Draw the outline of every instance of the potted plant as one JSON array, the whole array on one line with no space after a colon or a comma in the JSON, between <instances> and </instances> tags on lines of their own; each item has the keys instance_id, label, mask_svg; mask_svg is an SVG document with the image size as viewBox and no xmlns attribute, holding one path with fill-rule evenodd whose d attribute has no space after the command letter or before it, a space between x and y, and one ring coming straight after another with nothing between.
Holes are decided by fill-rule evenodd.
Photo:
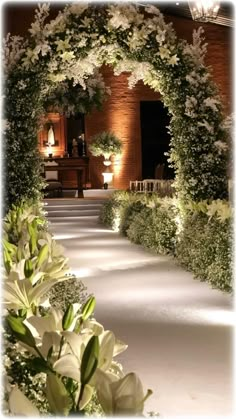
<instances>
[{"instance_id":1,"label":"potted plant","mask_svg":"<svg viewBox=\"0 0 236 419\"><path fill-rule=\"evenodd\" d=\"M91 138L91 143L90 141L89 149L92 155L95 156L100 156L100 155L104 156L105 160L107 162L112 155L117 155L121 154L122 150L122 145L123 147L121 140L112 132L108 131L104 131L97 134Z\"/></svg>"}]
</instances>

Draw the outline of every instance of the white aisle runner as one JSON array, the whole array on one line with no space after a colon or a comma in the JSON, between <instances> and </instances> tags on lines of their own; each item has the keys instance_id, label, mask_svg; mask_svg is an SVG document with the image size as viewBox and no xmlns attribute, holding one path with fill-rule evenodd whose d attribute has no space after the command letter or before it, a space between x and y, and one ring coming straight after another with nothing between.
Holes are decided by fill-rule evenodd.
<instances>
[{"instance_id":1,"label":"white aisle runner","mask_svg":"<svg viewBox=\"0 0 236 419\"><path fill-rule=\"evenodd\" d=\"M159 412L162 419L175 416L188 418L219 417L226 418L232 414L233 334L233 321L234 315L231 297L216 290L212 290L207 284L193 279L192 275L176 265L172 258L154 255L136 245L131 244L127 239L99 224L98 215L102 201L97 200L50 200L48 208L51 230L63 246L73 272L80 275L89 292L95 295L97 303L95 314L96 319L130 346L118 359L123 365L126 372L134 371L140 376L145 390L150 387L154 393L145 404L147 411Z\"/></svg>"}]
</instances>

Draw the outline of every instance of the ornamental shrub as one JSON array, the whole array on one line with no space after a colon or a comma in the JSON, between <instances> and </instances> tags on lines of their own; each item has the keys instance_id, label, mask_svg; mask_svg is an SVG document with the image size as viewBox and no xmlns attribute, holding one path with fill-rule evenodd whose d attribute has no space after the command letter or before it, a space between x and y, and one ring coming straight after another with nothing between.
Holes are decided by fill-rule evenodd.
<instances>
[{"instance_id":1,"label":"ornamental shrub","mask_svg":"<svg viewBox=\"0 0 236 419\"><path fill-rule=\"evenodd\" d=\"M145 233L147 226L147 222L149 219L151 215L152 209L147 207L144 207L140 212L140 213L135 214L127 230L127 236L130 240L132 242L138 244L142 244L143 242L144 233Z\"/></svg>"},{"instance_id":2,"label":"ornamental shrub","mask_svg":"<svg viewBox=\"0 0 236 419\"><path fill-rule=\"evenodd\" d=\"M106 201L103 205L100 213L100 217L99 217L101 222L114 230L119 230L120 228L121 218L124 213L126 207L130 204L131 200L131 195L134 201L136 194L132 194L128 192L120 190L121 191L115 191L110 198L110 199Z\"/></svg>"},{"instance_id":3,"label":"ornamental shrub","mask_svg":"<svg viewBox=\"0 0 236 419\"><path fill-rule=\"evenodd\" d=\"M145 247L154 251L159 254L166 254L174 252L175 243L175 239L177 227L175 220L175 211L172 206L168 207L166 206L164 207L160 205L153 208L149 215L149 217L146 221L146 228L143 235L142 239L142 243Z\"/></svg>"},{"instance_id":4,"label":"ornamental shrub","mask_svg":"<svg viewBox=\"0 0 236 419\"><path fill-rule=\"evenodd\" d=\"M150 195L130 193L118 191L105 203L101 212L100 220L112 228L126 235L134 243L142 245L146 248L160 254L173 254L182 266L193 272L194 276L202 281L206 281L214 287L228 292L232 292L232 257L233 235L231 223L232 217L232 210L228 202L223 200L208 201L192 202L185 208L182 217L182 225L177 221L180 215L174 198L160 198L156 194Z\"/></svg>"},{"instance_id":5,"label":"ornamental shrub","mask_svg":"<svg viewBox=\"0 0 236 419\"><path fill-rule=\"evenodd\" d=\"M131 201L126 203L120 210L120 223L119 230L121 234L127 235L127 231L134 217L142 211L145 207L145 202L142 202L142 198L141 197L133 196L131 199Z\"/></svg>"},{"instance_id":6,"label":"ornamental shrub","mask_svg":"<svg viewBox=\"0 0 236 419\"><path fill-rule=\"evenodd\" d=\"M230 292L232 291L232 255L233 235L231 221L229 218L224 221L220 221L216 216L210 218L206 214L200 213L189 214L184 223L183 228L179 235L176 245L176 256L179 262L185 267L193 272L196 278L209 282L215 288Z\"/></svg>"},{"instance_id":7,"label":"ornamental shrub","mask_svg":"<svg viewBox=\"0 0 236 419\"><path fill-rule=\"evenodd\" d=\"M111 155L114 155L121 154L122 150L122 143L120 139L112 132L106 131L104 131L97 134L91 138L90 142L89 149L93 156L98 156L102 155L106 158L104 159L109 159Z\"/></svg>"}]
</instances>

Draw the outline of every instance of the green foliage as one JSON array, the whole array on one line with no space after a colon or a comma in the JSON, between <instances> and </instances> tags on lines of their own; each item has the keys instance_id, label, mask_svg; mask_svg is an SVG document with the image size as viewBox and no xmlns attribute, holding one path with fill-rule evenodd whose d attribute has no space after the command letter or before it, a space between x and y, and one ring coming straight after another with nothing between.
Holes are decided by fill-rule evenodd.
<instances>
[{"instance_id":1,"label":"green foliage","mask_svg":"<svg viewBox=\"0 0 236 419\"><path fill-rule=\"evenodd\" d=\"M188 206L177 208L175 199L169 198L161 198L154 194L150 196L139 194L117 191L103 206L100 216L100 221L113 229L127 235L130 240L160 254L165 254L169 253L175 256L181 264L194 273L195 277L208 282L214 287L228 292L232 292L232 250L233 246L232 215L232 209L227 201L223 200L193 202L189 201Z\"/></svg>"},{"instance_id":2,"label":"green foliage","mask_svg":"<svg viewBox=\"0 0 236 419\"><path fill-rule=\"evenodd\" d=\"M127 234L130 240L141 244L145 247L154 251L160 254L173 253L174 250L176 233L177 228L175 220L176 212L172 206L166 207L160 205L153 208L145 208L135 216L130 224Z\"/></svg>"},{"instance_id":3,"label":"green foliage","mask_svg":"<svg viewBox=\"0 0 236 419\"><path fill-rule=\"evenodd\" d=\"M131 222L127 231L127 236L130 240L132 242L137 244L141 244L143 243L143 239L147 226L148 221L151 216L152 210L151 208L146 207L139 211L141 212L136 214Z\"/></svg>"},{"instance_id":4,"label":"green foliage","mask_svg":"<svg viewBox=\"0 0 236 419\"><path fill-rule=\"evenodd\" d=\"M23 236L27 240L33 240L34 233L33 230L44 230L47 226L47 221L45 216L45 212L43 208L43 204L38 203L33 200L29 200L25 201L23 199L17 206L13 204L11 210L9 210L4 219L3 224L4 236L7 241L13 244L17 245Z\"/></svg>"},{"instance_id":5,"label":"green foliage","mask_svg":"<svg viewBox=\"0 0 236 419\"><path fill-rule=\"evenodd\" d=\"M45 183L41 175L42 169L42 160L38 151L38 138L39 122L40 116L43 112L42 103L42 93L44 90L44 77L41 66L36 67L29 70L15 66L8 75L4 88L5 99L4 108L4 116L7 121L4 133L4 152L5 158L4 177L5 195L4 199L5 213L13 204L17 204L24 199L30 199L39 200L42 196L41 191L45 187Z\"/></svg>"},{"instance_id":6,"label":"green foliage","mask_svg":"<svg viewBox=\"0 0 236 419\"><path fill-rule=\"evenodd\" d=\"M101 222L107 226L108 226L115 230L118 230L120 225L120 217L121 209L127 206L130 201L130 193L120 190L122 191L116 191L112 194L111 198L106 201L102 206L99 218Z\"/></svg>"},{"instance_id":7,"label":"green foliage","mask_svg":"<svg viewBox=\"0 0 236 419\"><path fill-rule=\"evenodd\" d=\"M102 155L107 159L112 155L114 155L121 154L122 150L122 142L113 132L105 131L104 131L97 134L91 138L89 146L89 149L93 156L98 156Z\"/></svg>"},{"instance_id":8,"label":"green foliage","mask_svg":"<svg viewBox=\"0 0 236 419\"><path fill-rule=\"evenodd\" d=\"M182 231L180 232L176 246L176 256L182 265L193 272L195 277L208 282L214 287L228 292L232 292L232 264L233 234L231 222L231 218L222 222L215 216L209 218L206 214L200 213L195 213L188 216L184 222Z\"/></svg>"},{"instance_id":9,"label":"green foliage","mask_svg":"<svg viewBox=\"0 0 236 419\"><path fill-rule=\"evenodd\" d=\"M142 202L141 197L137 196L134 196L131 200L131 202L126 202L126 204L121 208L120 213L120 225L119 230L122 234L127 235L127 231L132 221L136 214L139 214L145 207L145 202Z\"/></svg>"}]
</instances>

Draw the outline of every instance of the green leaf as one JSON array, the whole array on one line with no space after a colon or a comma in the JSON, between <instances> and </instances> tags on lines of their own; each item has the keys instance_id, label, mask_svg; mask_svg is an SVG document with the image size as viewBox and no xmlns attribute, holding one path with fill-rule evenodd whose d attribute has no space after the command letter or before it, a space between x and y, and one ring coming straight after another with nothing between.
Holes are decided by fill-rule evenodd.
<instances>
[{"instance_id":1,"label":"green leaf","mask_svg":"<svg viewBox=\"0 0 236 419\"><path fill-rule=\"evenodd\" d=\"M9 253L4 248L3 254L4 266L6 270L6 271L9 275L11 269L12 261Z\"/></svg>"},{"instance_id":2,"label":"green leaf","mask_svg":"<svg viewBox=\"0 0 236 419\"><path fill-rule=\"evenodd\" d=\"M51 409L53 413L58 414L64 416L68 416L72 403L72 402L61 379L54 374L50 372L47 376L46 391L46 395Z\"/></svg>"},{"instance_id":3,"label":"green leaf","mask_svg":"<svg viewBox=\"0 0 236 419\"><path fill-rule=\"evenodd\" d=\"M90 297L86 303L84 305L82 309L82 317L83 321L87 320L90 317L94 310L96 303L96 301L94 297Z\"/></svg>"},{"instance_id":4,"label":"green leaf","mask_svg":"<svg viewBox=\"0 0 236 419\"><path fill-rule=\"evenodd\" d=\"M47 363L48 362L43 359L38 357L31 360L30 359L26 362L34 369L36 373L40 373L42 372L47 374L47 373L51 372L51 370Z\"/></svg>"},{"instance_id":5,"label":"green leaf","mask_svg":"<svg viewBox=\"0 0 236 419\"><path fill-rule=\"evenodd\" d=\"M23 319L19 317L14 317L10 315L8 315L6 319L9 326L12 332L17 339L31 347L35 347L36 345L35 340L31 332L27 326L23 323Z\"/></svg>"},{"instance_id":6,"label":"green leaf","mask_svg":"<svg viewBox=\"0 0 236 419\"><path fill-rule=\"evenodd\" d=\"M81 382L83 386L85 385L89 382L93 375L96 369L98 364L99 350L99 340L97 336L92 336L87 345L84 351L84 352L81 363Z\"/></svg>"},{"instance_id":7,"label":"green leaf","mask_svg":"<svg viewBox=\"0 0 236 419\"><path fill-rule=\"evenodd\" d=\"M63 316L62 320L62 324L63 330L68 330L72 323L74 319L74 309L72 304L69 304L69 305L66 310Z\"/></svg>"}]
</instances>

